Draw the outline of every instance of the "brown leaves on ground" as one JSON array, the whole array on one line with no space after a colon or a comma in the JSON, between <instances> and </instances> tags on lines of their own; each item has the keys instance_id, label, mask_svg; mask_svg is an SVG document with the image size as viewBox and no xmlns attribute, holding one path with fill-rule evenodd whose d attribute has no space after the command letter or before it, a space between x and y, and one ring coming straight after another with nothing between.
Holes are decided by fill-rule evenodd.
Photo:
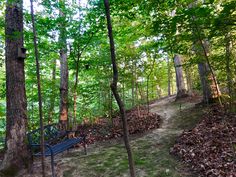
<instances>
[{"instance_id":1,"label":"brown leaves on ground","mask_svg":"<svg viewBox=\"0 0 236 177\"><path fill-rule=\"evenodd\" d=\"M202 121L194 128L192 130L183 132L183 134L178 138L177 142L171 150L172 153L178 156L192 168L199 176L220 177L236 177L236 114L226 114L221 108L217 106L213 106L209 113L205 114Z\"/></svg>"},{"instance_id":2,"label":"brown leaves on ground","mask_svg":"<svg viewBox=\"0 0 236 177\"><path fill-rule=\"evenodd\" d=\"M82 133L87 135L87 141L89 144L94 142L97 141L103 141L108 140L114 138L122 137L123 135L122 122L120 117L118 116L117 116L110 120L107 118L100 118L96 120L93 124L88 123L78 126L78 130ZM144 107L140 107L139 112L137 108L137 107L130 110L126 111L128 125L129 127L129 132L130 134L143 133L149 130L154 129L159 127L160 123L160 116L156 114L152 113L148 113L146 109Z\"/></svg>"}]
</instances>

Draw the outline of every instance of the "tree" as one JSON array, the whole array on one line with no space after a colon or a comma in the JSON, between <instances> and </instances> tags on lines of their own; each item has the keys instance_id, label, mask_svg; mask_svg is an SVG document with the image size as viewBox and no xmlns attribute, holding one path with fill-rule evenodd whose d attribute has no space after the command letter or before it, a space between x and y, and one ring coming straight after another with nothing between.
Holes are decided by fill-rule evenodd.
<instances>
[{"instance_id":1,"label":"tree","mask_svg":"<svg viewBox=\"0 0 236 177\"><path fill-rule=\"evenodd\" d=\"M129 134L128 130L127 119L125 110L124 105L121 99L117 89L118 75L118 71L116 61L115 47L114 43L112 27L110 13L109 1L108 0L104 0L105 9L106 13L107 23L108 34L110 43L110 48L111 58L113 70L113 81L111 84L111 89L113 93L119 107L121 119L122 119L123 129L123 133L124 141L126 148L127 151L129 164L130 172L131 177L135 177L135 173L133 157L131 147L129 141Z\"/></svg>"},{"instance_id":2,"label":"tree","mask_svg":"<svg viewBox=\"0 0 236 177\"><path fill-rule=\"evenodd\" d=\"M6 99L7 105L6 124L6 149L3 162L1 168L6 174L6 172L10 173L14 176L19 169L28 167L30 163L30 153L28 152L26 136L27 124L27 105L25 87L25 82L24 61L26 49L23 48L23 0L8 0L6 6L6 19L5 17L6 25L5 31L6 41L5 55L6 57Z\"/></svg>"},{"instance_id":3,"label":"tree","mask_svg":"<svg viewBox=\"0 0 236 177\"><path fill-rule=\"evenodd\" d=\"M42 104L41 87L40 73L39 56L38 48L37 37L37 33L36 29L34 13L33 0L30 0L31 6L31 15L33 31L34 47L35 54L36 66L37 79L38 97L39 112L40 126L40 148L42 156L41 155L42 172L42 176L45 177L45 166L44 159L45 154L44 149L45 151L44 142L44 128L43 117Z\"/></svg>"},{"instance_id":4,"label":"tree","mask_svg":"<svg viewBox=\"0 0 236 177\"><path fill-rule=\"evenodd\" d=\"M186 90L185 87L183 74L182 63L180 55L176 54L174 57L175 68L176 76L176 80L177 94L176 99L177 99L187 96Z\"/></svg>"},{"instance_id":5,"label":"tree","mask_svg":"<svg viewBox=\"0 0 236 177\"><path fill-rule=\"evenodd\" d=\"M61 128L65 130L68 125L68 69L67 52L66 33L66 17L65 4L65 0L60 0L59 3L59 7L60 7L59 11L59 15L61 20L60 27L60 35L59 39L60 51L60 120Z\"/></svg>"}]
</instances>

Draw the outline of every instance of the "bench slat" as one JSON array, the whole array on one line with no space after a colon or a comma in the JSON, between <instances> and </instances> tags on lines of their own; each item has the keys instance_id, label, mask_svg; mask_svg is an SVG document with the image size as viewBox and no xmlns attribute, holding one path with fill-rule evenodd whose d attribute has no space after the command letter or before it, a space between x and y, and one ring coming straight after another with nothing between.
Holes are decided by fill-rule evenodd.
<instances>
[{"instance_id":1,"label":"bench slat","mask_svg":"<svg viewBox=\"0 0 236 177\"><path fill-rule=\"evenodd\" d=\"M67 139L65 140L60 143L53 146L51 146L54 156L55 155L68 149L74 145L79 143L83 141L83 138L79 137L81 138L77 138ZM51 156L51 152L49 148L46 148L45 151L45 156ZM37 152L39 153L33 154L36 156L41 156L41 152Z\"/></svg>"}]
</instances>

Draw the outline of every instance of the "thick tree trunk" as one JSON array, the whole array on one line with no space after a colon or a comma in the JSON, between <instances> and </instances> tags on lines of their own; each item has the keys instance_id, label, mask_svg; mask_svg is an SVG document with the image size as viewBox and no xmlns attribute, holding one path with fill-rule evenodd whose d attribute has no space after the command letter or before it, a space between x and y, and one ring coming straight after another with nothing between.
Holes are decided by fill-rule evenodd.
<instances>
[{"instance_id":1,"label":"thick tree trunk","mask_svg":"<svg viewBox=\"0 0 236 177\"><path fill-rule=\"evenodd\" d=\"M205 63L199 63L198 65L198 69L201 81L201 83L203 94L203 102L207 104L212 100L212 95L210 85L208 79L209 72L209 68L207 64Z\"/></svg>"},{"instance_id":2,"label":"thick tree trunk","mask_svg":"<svg viewBox=\"0 0 236 177\"><path fill-rule=\"evenodd\" d=\"M180 55L176 54L175 53L174 60L175 68L176 76L176 80L177 94L176 99L182 98L187 96L187 93L185 87L183 73L182 64Z\"/></svg>"},{"instance_id":3,"label":"thick tree trunk","mask_svg":"<svg viewBox=\"0 0 236 177\"><path fill-rule=\"evenodd\" d=\"M203 94L203 102L207 104L214 102L214 99L218 98L221 105L221 101L219 97L220 95L220 91L217 82L216 77L211 66L210 65L208 56L209 50L208 52L209 44L205 41L200 40L195 43L195 51L199 58L205 58L205 61L198 64L198 68L202 86Z\"/></svg>"},{"instance_id":4,"label":"thick tree trunk","mask_svg":"<svg viewBox=\"0 0 236 177\"><path fill-rule=\"evenodd\" d=\"M3 173L9 171L7 172L16 173L20 169L28 167L30 163L30 154L28 151L26 142L27 112L27 105L25 87L24 59L18 57L18 50L23 47L23 0L12 0L7 2L6 7L6 26L5 30L6 38L6 46L5 51L6 61L6 100L7 104L6 111L6 141L4 159L2 163L1 170Z\"/></svg>"},{"instance_id":5,"label":"thick tree trunk","mask_svg":"<svg viewBox=\"0 0 236 177\"><path fill-rule=\"evenodd\" d=\"M125 109L124 105L121 99L117 89L118 75L118 71L116 61L115 48L113 36L112 31L112 27L110 15L110 11L109 2L108 0L104 0L105 9L106 13L107 23L108 34L110 42L110 46L111 58L113 69L113 81L111 84L111 88L118 105L120 110L120 113L123 125L124 141L128 156L128 157L130 172L131 177L135 177L135 173L133 157L131 147L129 141L129 134L127 120Z\"/></svg>"},{"instance_id":6,"label":"thick tree trunk","mask_svg":"<svg viewBox=\"0 0 236 177\"><path fill-rule=\"evenodd\" d=\"M66 26L65 18L65 14L63 11L64 8L65 10L65 2L64 0L60 0L60 3L61 5L59 14L62 19L60 31L60 34L59 43L61 47L60 52L60 121L61 127L62 129L66 129L68 125L68 69L67 54L66 35L66 30L65 26Z\"/></svg>"},{"instance_id":7,"label":"thick tree trunk","mask_svg":"<svg viewBox=\"0 0 236 177\"><path fill-rule=\"evenodd\" d=\"M67 60L67 56L66 52L62 49L60 52L60 64L61 62L60 69L60 123L63 129L65 129L67 127L68 119L68 69Z\"/></svg>"}]
</instances>

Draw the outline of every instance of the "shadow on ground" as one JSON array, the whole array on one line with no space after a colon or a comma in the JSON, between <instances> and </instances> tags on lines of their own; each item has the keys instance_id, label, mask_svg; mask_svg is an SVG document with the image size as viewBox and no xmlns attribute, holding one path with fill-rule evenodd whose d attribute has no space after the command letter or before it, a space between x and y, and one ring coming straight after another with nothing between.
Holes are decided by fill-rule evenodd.
<instances>
[{"instance_id":1,"label":"shadow on ground","mask_svg":"<svg viewBox=\"0 0 236 177\"><path fill-rule=\"evenodd\" d=\"M180 162L174 157L169 154L170 149L174 144L177 137L183 130L192 128L199 120L199 119L204 112L201 107L196 107L195 104L199 102L199 99L191 100L183 100L179 102L174 102L174 96L157 101L150 105L151 111L161 115L163 122L161 128L152 131L145 134L132 136L131 139L131 143L134 155L136 171L137 176L142 177L188 177L193 176L181 162ZM88 147L88 155L83 155L83 150L75 150L56 157L56 169L58 177L122 177L129 176L127 155L122 140L115 140L102 143L95 144ZM35 161L34 166L33 173L24 175L26 177L41 176L37 174L40 169L40 161ZM50 159L47 160L47 173L50 177Z\"/></svg>"}]
</instances>

